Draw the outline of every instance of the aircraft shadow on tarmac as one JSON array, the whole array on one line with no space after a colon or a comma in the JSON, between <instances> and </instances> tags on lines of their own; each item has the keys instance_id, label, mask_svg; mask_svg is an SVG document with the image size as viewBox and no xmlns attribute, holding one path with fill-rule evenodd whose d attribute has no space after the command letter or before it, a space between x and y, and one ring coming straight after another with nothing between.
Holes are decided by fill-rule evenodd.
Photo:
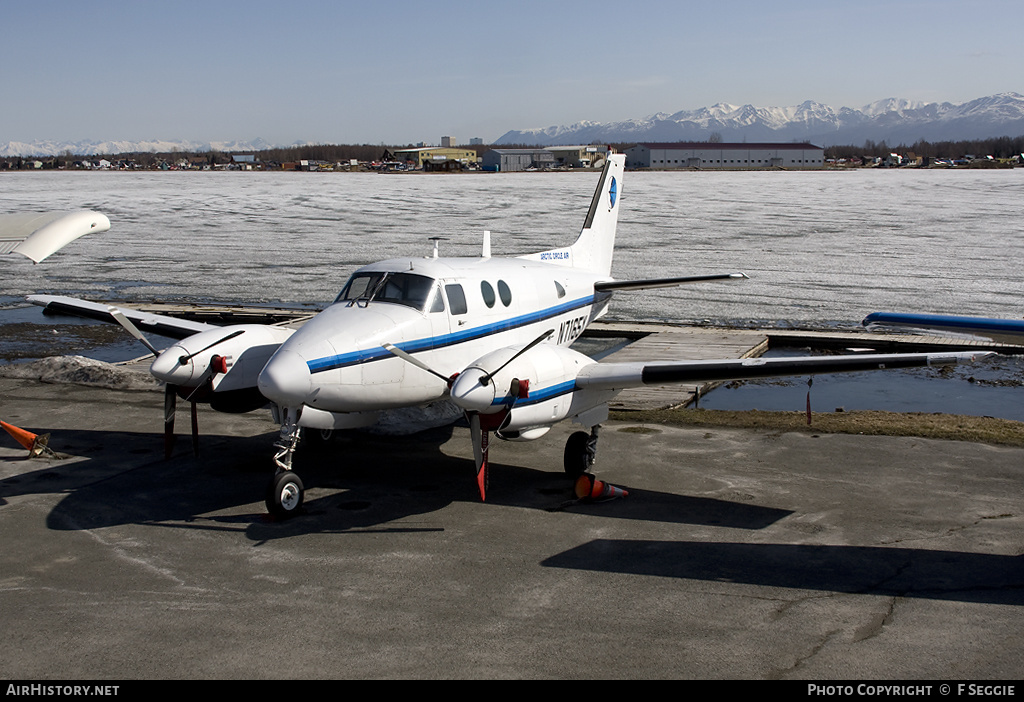
<instances>
[{"instance_id":1,"label":"aircraft shadow on tarmac","mask_svg":"<svg viewBox=\"0 0 1024 702\"><path fill-rule=\"evenodd\" d=\"M472 458L446 455L441 447L456 433L467 430L450 426L409 436L356 435L321 446L310 445L296 453L295 466L308 488L301 515L280 523L267 516L262 499L272 470L270 451L276 432L248 437L202 435L198 460L192 456L189 437L179 437L172 459L164 460L162 434L37 429L39 434L52 431L54 450L86 460L48 461L45 467L0 480L0 506L10 497L23 494L66 493L47 518L49 529L76 530L134 523L173 527L245 530L250 539L261 541L309 533L337 533L353 530L409 530L404 526L389 524L405 517L437 511L457 501L479 502ZM492 462L487 505L589 514L595 517L761 530L792 512L738 502L630 488L628 498L593 504L576 501L572 483L558 465L556 472ZM239 513L238 506L251 505L253 510Z\"/></svg>"},{"instance_id":2,"label":"aircraft shadow on tarmac","mask_svg":"<svg viewBox=\"0 0 1024 702\"><path fill-rule=\"evenodd\" d=\"M16 495L59 493L65 495L47 517L48 529L80 530L125 524L236 531L257 542L312 533L441 531L443 527L413 527L393 523L410 516L438 511L457 501L478 501L472 458L445 455L441 448L458 428L447 427L407 437L364 436L297 453L296 464L309 488L302 515L275 523L264 511L263 496L271 469L268 453L274 433L247 437L204 435L199 460L192 457L188 438L180 438L173 458L163 459L163 436L158 433L121 433L60 430L54 449L86 460L47 461L45 466L0 480L0 508ZM595 540L543 560L541 566L835 592L1016 605L1024 604L1024 557L907 548L642 540ZM575 502L571 483L564 474L495 463L487 506L573 512L607 518L760 530L788 515L789 511L734 502L630 488L629 497L595 505ZM2 463L30 463L24 458L6 459Z\"/></svg>"},{"instance_id":3,"label":"aircraft shadow on tarmac","mask_svg":"<svg viewBox=\"0 0 1024 702\"><path fill-rule=\"evenodd\" d=\"M1008 556L949 551L871 546L756 544L678 541L595 540L542 561L544 567L597 571L856 594L929 599L991 604L1024 605L1024 556Z\"/></svg>"}]
</instances>

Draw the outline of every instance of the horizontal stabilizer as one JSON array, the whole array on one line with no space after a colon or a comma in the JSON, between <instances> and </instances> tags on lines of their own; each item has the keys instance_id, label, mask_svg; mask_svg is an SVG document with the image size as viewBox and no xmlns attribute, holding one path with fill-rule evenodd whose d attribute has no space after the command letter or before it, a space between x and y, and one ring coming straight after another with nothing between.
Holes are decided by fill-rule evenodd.
<instances>
[{"instance_id":1,"label":"horizontal stabilizer","mask_svg":"<svg viewBox=\"0 0 1024 702\"><path fill-rule=\"evenodd\" d=\"M146 313L128 308L118 307L63 296L33 295L26 298L31 303L45 308L50 311L99 320L105 322L120 324L111 310L121 313L133 323L148 332L169 338L182 339L203 331L220 328L216 325L191 321L168 316Z\"/></svg>"},{"instance_id":2,"label":"horizontal stabilizer","mask_svg":"<svg viewBox=\"0 0 1024 702\"><path fill-rule=\"evenodd\" d=\"M1024 345L1024 320L925 314L912 314L877 312L868 315L862 322L864 326L872 328L895 328L935 333L943 332L958 335L966 335L990 339L1000 343Z\"/></svg>"},{"instance_id":3,"label":"horizontal stabilizer","mask_svg":"<svg viewBox=\"0 0 1024 702\"><path fill-rule=\"evenodd\" d=\"M740 271L734 273L693 276L627 281L611 281L594 283L595 291L600 292L637 290L677 286L685 284L714 281L747 279L749 277Z\"/></svg>"},{"instance_id":4,"label":"horizontal stabilizer","mask_svg":"<svg viewBox=\"0 0 1024 702\"><path fill-rule=\"evenodd\" d=\"M640 363L598 363L583 369L577 379L577 388L616 389L653 385L723 381L861 371L947 365L979 360L994 354L987 352L968 352L962 353L878 354L784 358L763 358L703 361Z\"/></svg>"}]
</instances>

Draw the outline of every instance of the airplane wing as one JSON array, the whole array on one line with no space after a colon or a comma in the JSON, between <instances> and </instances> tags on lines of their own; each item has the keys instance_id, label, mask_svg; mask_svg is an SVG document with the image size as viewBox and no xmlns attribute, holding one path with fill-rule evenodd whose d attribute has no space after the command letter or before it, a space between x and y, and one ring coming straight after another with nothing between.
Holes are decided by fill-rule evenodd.
<instances>
[{"instance_id":1,"label":"airplane wing","mask_svg":"<svg viewBox=\"0 0 1024 702\"><path fill-rule=\"evenodd\" d=\"M628 363L597 363L582 369L576 379L576 389L615 390L646 385L662 385L680 383L723 381L816 374L948 365L979 360L993 354L989 352L958 352L954 353L879 354L783 358L753 358L749 359L676 362Z\"/></svg>"},{"instance_id":2,"label":"airplane wing","mask_svg":"<svg viewBox=\"0 0 1024 702\"><path fill-rule=\"evenodd\" d=\"M105 322L121 324L114 316L115 312L122 314L141 329L162 336L177 339L183 339L204 331L223 328L216 325L186 320L168 316L146 313L128 308L118 307L62 296L40 295L32 295L25 298L31 303L45 308L50 311L94 319Z\"/></svg>"},{"instance_id":3,"label":"airplane wing","mask_svg":"<svg viewBox=\"0 0 1024 702\"><path fill-rule=\"evenodd\" d=\"M868 315L861 324L870 328L895 328L917 330L931 333L942 332L986 338L999 343L1024 345L1024 320L1013 320L993 318L925 314L912 314L877 312Z\"/></svg>"},{"instance_id":4,"label":"airplane wing","mask_svg":"<svg viewBox=\"0 0 1024 702\"><path fill-rule=\"evenodd\" d=\"M0 215L0 253L19 253L38 263L72 241L86 234L106 231L110 230L110 221L104 214L90 210L79 210L71 212L56 212Z\"/></svg>"}]
</instances>

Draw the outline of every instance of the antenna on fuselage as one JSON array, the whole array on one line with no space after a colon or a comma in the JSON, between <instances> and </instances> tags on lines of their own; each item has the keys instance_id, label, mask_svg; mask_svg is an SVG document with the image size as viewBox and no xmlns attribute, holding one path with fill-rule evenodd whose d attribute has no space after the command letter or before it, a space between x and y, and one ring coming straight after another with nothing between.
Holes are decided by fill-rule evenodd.
<instances>
[{"instance_id":1,"label":"antenna on fuselage","mask_svg":"<svg viewBox=\"0 0 1024 702\"><path fill-rule=\"evenodd\" d=\"M438 242L442 240L447 240L447 237L441 237L429 237L429 240L434 242L433 245L433 258L436 259L439 257L439 246Z\"/></svg>"},{"instance_id":2,"label":"antenna on fuselage","mask_svg":"<svg viewBox=\"0 0 1024 702\"><path fill-rule=\"evenodd\" d=\"M482 258L491 258L491 233L488 229L484 231L482 250Z\"/></svg>"}]
</instances>

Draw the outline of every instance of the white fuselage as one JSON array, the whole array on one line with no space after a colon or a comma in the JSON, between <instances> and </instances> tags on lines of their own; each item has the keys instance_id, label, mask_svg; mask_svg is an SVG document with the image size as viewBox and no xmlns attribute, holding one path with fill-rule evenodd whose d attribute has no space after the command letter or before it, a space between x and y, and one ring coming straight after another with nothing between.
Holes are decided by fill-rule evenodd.
<instances>
[{"instance_id":1,"label":"white fuselage","mask_svg":"<svg viewBox=\"0 0 1024 702\"><path fill-rule=\"evenodd\" d=\"M546 343L568 347L606 308L609 295L594 292L594 282L607 277L558 265L525 259L455 258L386 260L360 269L353 277L386 271L390 276L378 290L339 300L304 325L282 344L259 376L259 391L281 407L305 407L332 413L356 413L427 404L447 396L449 386L438 377L390 353L383 344L394 345L445 376L455 375L486 354L507 347L522 347L547 331L554 332ZM414 300L396 301L401 293L384 291L392 281L408 288L410 279L418 288Z\"/></svg>"}]
</instances>

